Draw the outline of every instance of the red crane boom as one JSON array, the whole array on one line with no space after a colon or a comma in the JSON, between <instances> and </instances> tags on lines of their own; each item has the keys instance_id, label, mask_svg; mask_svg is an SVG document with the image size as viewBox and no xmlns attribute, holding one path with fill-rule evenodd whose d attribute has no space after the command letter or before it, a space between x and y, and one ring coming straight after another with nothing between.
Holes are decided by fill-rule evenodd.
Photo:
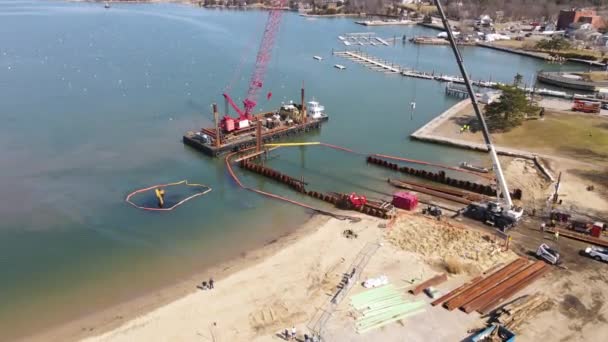
<instances>
[{"instance_id":1,"label":"red crane boom","mask_svg":"<svg viewBox=\"0 0 608 342\"><path fill-rule=\"evenodd\" d=\"M251 114L257 103L257 99L259 91L263 86L265 74L272 55L272 49L275 43L276 35L282 19L283 9L287 0L277 0L272 2L272 8L269 12L268 18L265 27L263 37L257 55L253 73L250 80L246 98L243 102L244 110L242 110L238 107L227 93L222 94L239 115L239 120L252 120ZM225 116L224 120L232 118ZM269 99L272 93L268 93Z\"/></svg>"}]
</instances>

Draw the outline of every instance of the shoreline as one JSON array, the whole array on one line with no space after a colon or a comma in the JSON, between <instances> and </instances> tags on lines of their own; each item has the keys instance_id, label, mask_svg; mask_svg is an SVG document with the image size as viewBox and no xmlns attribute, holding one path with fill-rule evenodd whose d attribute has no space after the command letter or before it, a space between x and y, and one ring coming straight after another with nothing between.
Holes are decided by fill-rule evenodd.
<instances>
[{"instance_id":1,"label":"shoreline","mask_svg":"<svg viewBox=\"0 0 608 342\"><path fill-rule=\"evenodd\" d=\"M483 143L478 143L445 137L432 133L445 122L461 112L470 102L468 97L449 108L415 131L410 136L411 139L443 146L453 147L462 149L466 149L478 152L488 152L488 147ZM521 158L533 161L536 166L549 181L555 182L555 178L549 169L543 163L539 158L539 154L521 150L499 146L495 146L496 154L511 157Z\"/></svg>"},{"instance_id":2,"label":"shoreline","mask_svg":"<svg viewBox=\"0 0 608 342\"><path fill-rule=\"evenodd\" d=\"M249 251L243 253L238 257L227 260L209 268L199 270L169 285L145 293L126 301L98 309L93 309L91 314L70 320L36 332L31 332L26 336L13 336L19 341L76 341L100 335L114 330L135 319L199 291L197 287L203 279L208 279L211 275L217 283L239 272L252 267L308 236L313 234L327 223L332 218L322 215L312 214L307 220L292 231L281 235Z\"/></svg>"},{"instance_id":3,"label":"shoreline","mask_svg":"<svg viewBox=\"0 0 608 342\"><path fill-rule=\"evenodd\" d=\"M353 285L363 280L384 275L396 286L406 288L445 271L444 260L449 256L457 258L467 269L451 276L449 280L452 284L460 283L484 270L513 259L516 253L503 250L501 243L492 237L493 233L485 228L469 227L457 222L442 224L417 212L403 212L389 229L382 229L383 220L363 217L361 221L353 223L330 218L299 238L289 239L268 256L220 280L212 291L195 291L136 317L113 329L89 333L85 341L181 341L198 340L221 341L274 341L287 327L296 327L300 342L304 333L319 333L328 341L355 341L359 342L380 340L391 341L399 340L403 333L403 325L415 337L411 340L424 341L430 328L422 323L431 321L431 330L441 329L441 340L461 340L467 336L467 328L479 324L479 315L455 316L440 307L429 307L417 317L362 335L356 332L348 300L340 300L367 291L362 286L340 287L344 275L356 269ZM468 253L472 245L480 249L476 257ZM353 238L343 235L346 228L358 235ZM455 233L463 233L458 242L451 241ZM331 302L340 295L338 302Z\"/></svg>"}]
</instances>

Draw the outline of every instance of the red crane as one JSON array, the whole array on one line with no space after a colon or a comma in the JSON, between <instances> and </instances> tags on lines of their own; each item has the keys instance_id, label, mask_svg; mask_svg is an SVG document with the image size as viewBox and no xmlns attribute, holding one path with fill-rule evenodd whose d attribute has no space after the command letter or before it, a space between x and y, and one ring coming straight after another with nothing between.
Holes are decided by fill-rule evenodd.
<instances>
[{"instance_id":1,"label":"red crane","mask_svg":"<svg viewBox=\"0 0 608 342\"><path fill-rule=\"evenodd\" d=\"M223 93L224 97L233 108L239 115L238 120L227 115L222 119L222 128L227 131L244 128L249 126L249 121L253 118L251 114L257 103L257 97L260 90L262 88L265 74L272 55L272 49L274 45L277 31L282 19L283 9L287 0L274 0L265 26L263 37L257 55L254 70L250 80L247 95L243 102L244 110L241 110L227 93ZM273 95L270 91L267 95L268 100Z\"/></svg>"}]
</instances>

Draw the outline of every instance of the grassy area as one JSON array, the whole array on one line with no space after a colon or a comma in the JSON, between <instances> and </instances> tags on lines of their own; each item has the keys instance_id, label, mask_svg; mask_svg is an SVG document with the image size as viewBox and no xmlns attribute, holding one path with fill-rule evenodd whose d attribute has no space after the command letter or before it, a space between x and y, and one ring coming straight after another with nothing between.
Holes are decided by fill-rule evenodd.
<instances>
[{"instance_id":1,"label":"grassy area","mask_svg":"<svg viewBox=\"0 0 608 342\"><path fill-rule=\"evenodd\" d=\"M541 52L547 53L552 55L560 53L567 54L576 54L594 57L594 58L599 60L603 58L601 52L596 50L578 49L571 49L555 51L544 50L535 48L535 44L539 41L534 39L527 38L522 41L518 41L514 39L508 40L502 40L493 42L493 44L500 46L517 49L522 49L530 51Z\"/></svg>"},{"instance_id":2,"label":"grassy area","mask_svg":"<svg viewBox=\"0 0 608 342\"><path fill-rule=\"evenodd\" d=\"M414 11L418 12L424 15L428 14L432 14L436 12L437 10L436 6L432 5L423 5L419 6L415 4L401 4L400 7Z\"/></svg>"},{"instance_id":3,"label":"grassy area","mask_svg":"<svg viewBox=\"0 0 608 342\"><path fill-rule=\"evenodd\" d=\"M492 134L498 145L533 151L545 151L550 150L552 154L565 156L576 159L584 159L590 162L595 162L608 165L608 119L591 115L569 114L560 114L547 112L544 120L531 120L507 133Z\"/></svg>"},{"instance_id":4,"label":"grassy area","mask_svg":"<svg viewBox=\"0 0 608 342\"><path fill-rule=\"evenodd\" d=\"M535 49L537 51L550 53L554 54L557 53L561 53L568 54L570 53L582 55L594 57L596 59L601 59L602 57L601 52L597 51L598 50L577 49L568 49L556 51L549 51L545 50Z\"/></svg>"},{"instance_id":5,"label":"grassy area","mask_svg":"<svg viewBox=\"0 0 608 342\"><path fill-rule=\"evenodd\" d=\"M493 42L495 45L505 47L519 49L523 48L524 46L525 41L520 41L512 39L510 40L501 40Z\"/></svg>"}]
</instances>

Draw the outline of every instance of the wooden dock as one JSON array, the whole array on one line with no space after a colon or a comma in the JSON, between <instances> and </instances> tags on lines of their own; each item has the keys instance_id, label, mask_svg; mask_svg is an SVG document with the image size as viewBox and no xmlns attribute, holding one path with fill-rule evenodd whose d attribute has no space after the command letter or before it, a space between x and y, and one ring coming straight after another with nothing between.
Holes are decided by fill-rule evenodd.
<instances>
[{"instance_id":1,"label":"wooden dock","mask_svg":"<svg viewBox=\"0 0 608 342\"><path fill-rule=\"evenodd\" d=\"M334 52L334 56L335 55L343 57L372 68L372 69L376 68L383 71L390 73L400 73L402 69L400 66L395 67L394 64L389 65L388 62L372 56L367 56L361 53L357 53L349 51L342 51L340 52Z\"/></svg>"},{"instance_id":2,"label":"wooden dock","mask_svg":"<svg viewBox=\"0 0 608 342\"><path fill-rule=\"evenodd\" d=\"M406 77L410 77L436 81L441 82L447 82L455 84L464 84L463 78L459 76L454 76L425 72L416 70L399 65L357 50L351 51L334 51L333 54L363 65L373 70L391 74L398 73ZM533 93L537 95L556 97L561 98L572 99L575 95L564 92L541 88L534 89L529 87L519 87L527 93ZM501 82L477 80L471 80L472 85L482 88L496 89L506 84ZM456 93L449 92L451 95Z\"/></svg>"},{"instance_id":3,"label":"wooden dock","mask_svg":"<svg viewBox=\"0 0 608 342\"><path fill-rule=\"evenodd\" d=\"M390 46L391 44L386 40L379 37L375 36L375 33L367 32L361 33L348 33L337 37L344 45L349 46L354 45L367 46L371 45L372 46ZM388 38L389 40L392 38Z\"/></svg>"}]
</instances>

